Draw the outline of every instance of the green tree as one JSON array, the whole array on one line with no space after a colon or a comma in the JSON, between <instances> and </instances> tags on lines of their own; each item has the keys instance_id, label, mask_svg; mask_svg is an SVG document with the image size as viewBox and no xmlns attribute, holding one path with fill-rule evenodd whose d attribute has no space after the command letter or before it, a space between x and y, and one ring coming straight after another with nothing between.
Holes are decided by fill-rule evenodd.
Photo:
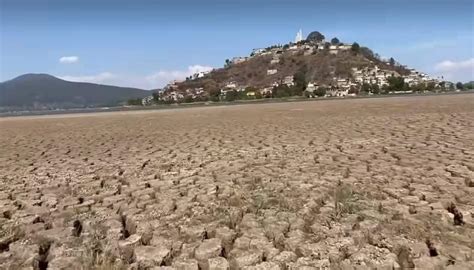
<instances>
[{"instance_id":1,"label":"green tree","mask_svg":"<svg viewBox=\"0 0 474 270\"><path fill-rule=\"evenodd\" d=\"M425 90L425 84L423 83L419 83L415 85L412 88L413 91L416 92L421 92Z\"/></svg>"},{"instance_id":2,"label":"green tree","mask_svg":"<svg viewBox=\"0 0 474 270\"><path fill-rule=\"evenodd\" d=\"M404 90L404 85L405 85L403 77L398 77L392 76L387 79L389 86L389 88L388 86L389 91L399 91Z\"/></svg>"},{"instance_id":3,"label":"green tree","mask_svg":"<svg viewBox=\"0 0 474 270\"><path fill-rule=\"evenodd\" d=\"M456 85L456 89L463 90L464 88L464 84L461 82L457 82Z\"/></svg>"},{"instance_id":4,"label":"green tree","mask_svg":"<svg viewBox=\"0 0 474 270\"><path fill-rule=\"evenodd\" d=\"M288 97L292 95L292 90L286 85L285 84L277 86L272 89L272 96L277 98Z\"/></svg>"},{"instance_id":5,"label":"green tree","mask_svg":"<svg viewBox=\"0 0 474 270\"><path fill-rule=\"evenodd\" d=\"M410 91L411 89L410 85L408 83L404 83L403 86L403 91Z\"/></svg>"},{"instance_id":6,"label":"green tree","mask_svg":"<svg viewBox=\"0 0 474 270\"><path fill-rule=\"evenodd\" d=\"M153 102L157 104L161 102L159 93L156 93L156 92L152 94L153 98Z\"/></svg>"},{"instance_id":7,"label":"green tree","mask_svg":"<svg viewBox=\"0 0 474 270\"><path fill-rule=\"evenodd\" d=\"M308 41L319 42L323 41L325 38L325 36L319 32L318 31L314 31L312 32L308 35L306 40Z\"/></svg>"},{"instance_id":8,"label":"green tree","mask_svg":"<svg viewBox=\"0 0 474 270\"><path fill-rule=\"evenodd\" d=\"M220 99L220 90L217 88L211 88L209 91L209 97L211 101L219 101Z\"/></svg>"},{"instance_id":9,"label":"green tree","mask_svg":"<svg viewBox=\"0 0 474 270\"><path fill-rule=\"evenodd\" d=\"M363 83L361 87L360 91L363 92L367 93L370 92L371 88L371 85L367 83Z\"/></svg>"},{"instance_id":10,"label":"green tree","mask_svg":"<svg viewBox=\"0 0 474 270\"><path fill-rule=\"evenodd\" d=\"M185 95L184 102L185 103L190 103L194 102L194 100L192 96L191 95L187 95L186 97Z\"/></svg>"},{"instance_id":11,"label":"green tree","mask_svg":"<svg viewBox=\"0 0 474 270\"><path fill-rule=\"evenodd\" d=\"M225 67L229 67L231 65L231 61L228 59L226 59L225 62Z\"/></svg>"},{"instance_id":12,"label":"green tree","mask_svg":"<svg viewBox=\"0 0 474 270\"><path fill-rule=\"evenodd\" d=\"M437 85L433 82L429 82L426 86L426 90L430 91L434 91L436 86Z\"/></svg>"},{"instance_id":13,"label":"green tree","mask_svg":"<svg viewBox=\"0 0 474 270\"><path fill-rule=\"evenodd\" d=\"M143 101L139 98L135 98L137 99L129 99L127 102L128 105L136 106L141 105L139 106L143 105L142 102Z\"/></svg>"},{"instance_id":14,"label":"green tree","mask_svg":"<svg viewBox=\"0 0 474 270\"><path fill-rule=\"evenodd\" d=\"M315 95L319 97L322 97L326 95L327 89L326 87L318 87L314 92Z\"/></svg>"},{"instance_id":15,"label":"green tree","mask_svg":"<svg viewBox=\"0 0 474 270\"><path fill-rule=\"evenodd\" d=\"M395 61L393 57L392 56L389 60L389 64L392 66L396 65L395 64Z\"/></svg>"},{"instance_id":16,"label":"green tree","mask_svg":"<svg viewBox=\"0 0 474 270\"><path fill-rule=\"evenodd\" d=\"M449 89L450 91L454 91L455 89L455 87L453 83L449 83Z\"/></svg>"},{"instance_id":17,"label":"green tree","mask_svg":"<svg viewBox=\"0 0 474 270\"><path fill-rule=\"evenodd\" d=\"M359 53L360 49L360 45L356 42L354 42L351 47L351 49L354 53L358 54L356 53Z\"/></svg>"},{"instance_id":18,"label":"green tree","mask_svg":"<svg viewBox=\"0 0 474 270\"><path fill-rule=\"evenodd\" d=\"M303 65L294 75L293 79L295 84L292 88L293 91L292 91L291 95L302 95L303 93L306 89L307 85L306 76L307 70L307 66L305 65Z\"/></svg>"},{"instance_id":19,"label":"green tree","mask_svg":"<svg viewBox=\"0 0 474 270\"><path fill-rule=\"evenodd\" d=\"M237 100L238 99L238 95L237 91L234 90L226 92L225 96L225 100L230 102L231 101Z\"/></svg>"},{"instance_id":20,"label":"green tree","mask_svg":"<svg viewBox=\"0 0 474 270\"><path fill-rule=\"evenodd\" d=\"M333 37L335 38L331 39L331 43L332 45L336 45L340 44L340 42L338 38L337 37Z\"/></svg>"},{"instance_id":21,"label":"green tree","mask_svg":"<svg viewBox=\"0 0 474 270\"><path fill-rule=\"evenodd\" d=\"M380 93L380 89L379 85L374 83L373 85L372 83L370 88L372 93L374 94L378 94Z\"/></svg>"}]
</instances>

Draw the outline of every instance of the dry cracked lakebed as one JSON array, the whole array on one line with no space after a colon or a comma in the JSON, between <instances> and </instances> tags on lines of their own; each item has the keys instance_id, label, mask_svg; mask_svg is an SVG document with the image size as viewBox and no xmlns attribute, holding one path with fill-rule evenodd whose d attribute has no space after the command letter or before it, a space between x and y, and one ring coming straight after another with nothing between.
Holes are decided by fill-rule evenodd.
<instances>
[{"instance_id":1,"label":"dry cracked lakebed","mask_svg":"<svg viewBox=\"0 0 474 270\"><path fill-rule=\"evenodd\" d=\"M474 94L342 100L219 107L204 107L191 109L7 118L0 119L0 269L245 269L474 269Z\"/></svg>"}]
</instances>

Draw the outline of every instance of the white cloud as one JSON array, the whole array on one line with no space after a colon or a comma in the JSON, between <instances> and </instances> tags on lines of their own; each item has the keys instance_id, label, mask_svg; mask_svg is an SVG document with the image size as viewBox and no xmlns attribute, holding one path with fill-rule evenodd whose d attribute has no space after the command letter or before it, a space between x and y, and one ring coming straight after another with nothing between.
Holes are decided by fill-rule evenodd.
<instances>
[{"instance_id":1,"label":"white cloud","mask_svg":"<svg viewBox=\"0 0 474 270\"><path fill-rule=\"evenodd\" d=\"M439 71L456 71L462 69L470 69L472 72L474 69L474 58L470 58L470 59L463 61L456 62L454 61L447 60L436 64L435 69Z\"/></svg>"},{"instance_id":2,"label":"white cloud","mask_svg":"<svg viewBox=\"0 0 474 270\"><path fill-rule=\"evenodd\" d=\"M75 63L79 61L79 57L77 56L64 56L59 59L60 64L61 63L68 64Z\"/></svg>"},{"instance_id":3,"label":"white cloud","mask_svg":"<svg viewBox=\"0 0 474 270\"><path fill-rule=\"evenodd\" d=\"M186 70L161 70L157 72L147 76L146 79L151 85L156 85L156 87L161 87L173 80L182 80L189 76L199 72L208 71L212 70L213 68L209 66L193 65L188 67Z\"/></svg>"},{"instance_id":4,"label":"white cloud","mask_svg":"<svg viewBox=\"0 0 474 270\"><path fill-rule=\"evenodd\" d=\"M200 65L192 65L183 70L167 70L163 69L153 73L145 75L119 74L108 72L104 72L93 75L88 75L74 76L70 75L58 76L57 77L67 81L82 82L86 82L111 85L127 87L134 87L144 89L152 89L161 88L171 81L176 80L182 80L191 75L203 71L209 71L213 69L212 67Z\"/></svg>"},{"instance_id":5,"label":"white cloud","mask_svg":"<svg viewBox=\"0 0 474 270\"><path fill-rule=\"evenodd\" d=\"M450 80L469 81L474 79L474 57L466 60L460 61L456 61L446 60L439 63L435 65L435 70L440 76L444 76L445 79Z\"/></svg>"}]
</instances>

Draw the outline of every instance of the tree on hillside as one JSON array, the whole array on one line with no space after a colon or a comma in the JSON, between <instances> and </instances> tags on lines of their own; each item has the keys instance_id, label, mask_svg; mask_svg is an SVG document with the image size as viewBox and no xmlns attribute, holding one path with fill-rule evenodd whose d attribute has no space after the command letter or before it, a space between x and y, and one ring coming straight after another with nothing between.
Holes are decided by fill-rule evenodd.
<instances>
[{"instance_id":1,"label":"tree on hillside","mask_svg":"<svg viewBox=\"0 0 474 270\"><path fill-rule=\"evenodd\" d=\"M308 41L319 42L323 41L325 38L325 36L319 32L318 31L314 31L312 32L308 35L306 40Z\"/></svg>"},{"instance_id":2,"label":"tree on hillside","mask_svg":"<svg viewBox=\"0 0 474 270\"><path fill-rule=\"evenodd\" d=\"M139 105L143 105L142 102L142 100L138 98L136 99L129 99L127 102L128 105L138 106Z\"/></svg>"},{"instance_id":3,"label":"tree on hillside","mask_svg":"<svg viewBox=\"0 0 474 270\"><path fill-rule=\"evenodd\" d=\"M335 38L331 39L331 43L332 45L336 45L340 44L340 42L338 38L337 37L333 37Z\"/></svg>"},{"instance_id":4,"label":"tree on hillside","mask_svg":"<svg viewBox=\"0 0 474 270\"><path fill-rule=\"evenodd\" d=\"M326 95L327 89L326 87L318 87L314 92L315 95L319 97L322 97Z\"/></svg>"},{"instance_id":5,"label":"tree on hillside","mask_svg":"<svg viewBox=\"0 0 474 270\"><path fill-rule=\"evenodd\" d=\"M419 83L417 84L412 86L412 90L415 92L421 92L425 90L425 84L423 83Z\"/></svg>"},{"instance_id":6,"label":"tree on hillside","mask_svg":"<svg viewBox=\"0 0 474 270\"><path fill-rule=\"evenodd\" d=\"M454 91L455 89L454 83L451 82L449 85L449 87L448 87L450 91Z\"/></svg>"},{"instance_id":7,"label":"tree on hillside","mask_svg":"<svg viewBox=\"0 0 474 270\"><path fill-rule=\"evenodd\" d=\"M391 91L399 91L404 90L405 85L403 77L398 77L392 76L387 79L389 85L388 90Z\"/></svg>"},{"instance_id":8,"label":"tree on hillside","mask_svg":"<svg viewBox=\"0 0 474 270\"><path fill-rule=\"evenodd\" d=\"M472 81L465 83L463 86L463 87L465 90L468 89L474 89L474 81Z\"/></svg>"},{"instance_id":9,"label":"tree on hillside","mask_svg":"<svg viewBox=\"0 0 474 270\"><path fill-rule=\"evenodd\" d=\"M379 85L374 83L375 84L371 84L370 88L372 93L374 94L378 94L380 93L380 89Z\"/></svg>"},{"instance_id":10,"label":"tree on hillside","mask_svg":"<svg viewBox=\"0 0 474 270\"><path fill-rule=\"evenodd\" d=\"M225 67L226 67L230 66L231 62L229 59L226 59L225 62Z\"/></svg>"},{"instance_id":11,"label":"tree on hillside","mask_svg":"<svg viewBox=\"0 0 474 270\"><path fill-rule=\"evenodd\" d=\"M184 101L182 102L186 103L190 103L194 102L194 98L190 95L186 95L184 98Z\"/></svg>"},{"instance_id":12,"label":"tree on hillside","mask_svg":"<svg viewBox=\"0 0 474 270\"><path fill-rule=\"evenodd\" d=\"M426 90L430 91L434 91L436 86L437 85L433 82L429 82L426 86Z\"/></svg>"},{"instance_id":13,"label":"tree on hillside","mask_svg":"<svg viewBox=\"0 0 474 270\"><path fill-rule=\"evenodd\" d=\"M464 86L462 82L457 82L456 85L456 89L463 90L464 88Z\"/></svg>"},{"instance_id":14,"label":"tree on hillside","mask_svg":"<svg viewBox=\"0 0 474 270\"><path fill-rule=\"evenodd\" d=\"M307 83L306 79L307 67L308 66L304 65L294 74L294 77L293 77L295 85L293 87L293 95L302 95L302 94L306 89Z\"/></svg>"},{"instance_id":15,"label":"tree on hillside","mask_svg":"<svg viewBox=\"0 0 474 270\"><path fill-rule=\"evenodd\" d=\"M371 85L367 83L363 83L361 87L360 91L363 92L367 93L370 92L371 88Z\"/></svg>"},{"instance_id":16,"label":"tree on hillside","mask_svg":"<svg viewBox=\"0 0 474 270\"><path fill-rule=\"evenodd\" d=\"M367 58L371 60L377 59L376 58L376 57L373 51L370 49L366 47L360 47L360 53Z\"/></svg>"},{"instance_id":17,"label":"tree on hillside","mask_svg":"<svg viewBox=\"0 0 474 270\"><path fill-rule=\"evenodd\" d=\"M354 42L351 47L351 50L355 53L359 53L360 49L360 45L356 42Z\"/></svg>"},{"instance_id":18,"label":"tree on hillside","mask_svg":"<svg viewBox=\"0 0 474 270\"><path fill-rule=\"evenodd\" d=\"M392 56L389 60L389 64L392 66L396 65L395 64L395 61L393 57Z\"/></svg>"},{"instance_id":19,"label":"tree on hillside","mask_svg":"<svg viewBox=\"0 0 474 270\"><path fill-rule=\"evenodd\" d=\"M153 97L153 102L155 103L159 103L160 101L160 97L159 93L154 92L152 95Z\"/></svg>"},{"instance_id":20,"label":"tree on hillside","mask_svg":"<svg viewBox=\"0 0 474 270\"><path fill-rule=\"evenodd\" d=\"M237 91L233 90L234 91L228 91L225 95L225 100L228 101L233 101L237 99L238 98L238 94Z\"/></svg>"},{"instance_id":21,"label":"tree on hillside","mask_svg":"<svg viewBox=\"0 0 474 270\"><path fill-rule=\"evenodd\" d=\"M287 85L283 84L282 85L276 86L272 89L272 96L278 98L286 97L291 96L292 92L290 88Z\"/></svg>"}]
</instances>

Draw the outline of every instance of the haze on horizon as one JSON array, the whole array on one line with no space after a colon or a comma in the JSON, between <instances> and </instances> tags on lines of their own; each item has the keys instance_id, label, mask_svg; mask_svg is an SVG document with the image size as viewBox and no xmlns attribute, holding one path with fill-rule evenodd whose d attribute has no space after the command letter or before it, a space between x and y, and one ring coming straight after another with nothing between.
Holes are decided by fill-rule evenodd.
<instances>
[{"instance_id":1,"label":"haze on horizon","mask_svg":"<svg viewBox=\"0 0 474 270\"><path fill-rule=\"evenodd\" d=\"M394 57L398 62L425 72L434 77L441 76L452 82L474 80L474 2L465 0L451 1L440 0L430 1L357 1L272 1L268 0L220 1L215 0L193 1L101 0L97 1L21 0L0 0L0 15L0 81L8 80L25 73L47 73L68 80L152 89L164 86L170 80L181 79L195 72L215 67L222 67L225 59L248 55L251 49L292 41L297 31L302 28L304 37L310 32L316 30L321 32L329 39L336 37L345 42L357 42L372 49L384 57Z\"/></svg>"}]
</instances>

